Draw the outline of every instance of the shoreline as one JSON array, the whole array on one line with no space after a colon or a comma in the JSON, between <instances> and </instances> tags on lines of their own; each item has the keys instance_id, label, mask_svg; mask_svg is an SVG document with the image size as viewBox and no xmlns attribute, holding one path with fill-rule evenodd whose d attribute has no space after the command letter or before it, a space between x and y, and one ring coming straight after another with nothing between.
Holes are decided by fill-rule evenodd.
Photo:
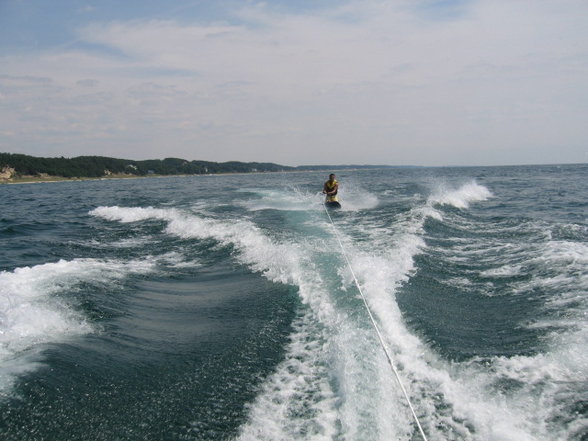
<instances>
[{"instance_id":1,"label":"shoreline","mask_svg":"<svg viewBox=\"0 0 588 441\"><path fill-rule=\"evenodd\" d=\"M56 176L42 176L40 177L28 176L17 178L12 178L8 180L4 180L0 181L0 185L9 185L13 184L17 185L22 184L32 184L47 183L68 182L90 181L103 180L110 180L129 179L144 178L148 176L145 176L112 175L114 176L94 177L79 177L71 178ZM157 176L163 176L162 174Z\"/></svg>"},{"instance_id":2,"label":"shoreline","mask_svg":"<svg viewBox=\"0 0 588 441\"><path fill-rule=\"evenodd\" d=\"M361 170L367 169L365 167L349 168L340 168L340 166L334 166L331 168L317 169L266 171L238 172L211 173L201 174L178 174L162 175L158 174L144 175L114 174L106 176L96 177L76 177L72 178L57 176L33 176L29 175L16 178L6 178L0 179L0 186L5 185L36 184L45 183L68 182L93 181L136 179L178 177L189 177L194 176L198 177L215 176L248 175L309 172L314 173L339 172ZM490 166L488 167L516 167L539 166L580 166L587 165L588 163L572 163L568 164L556 164L524 165ZM380 166L369 167L370 170L405 168L408 167ZM442 167L430 167L431 168L460 168L481 167L483 166L446 166ZM430 168L428 167L412 166L409 168Z\"/></svg>"},{"instance_id":3,"label":"shoreline","mask_svg":"<svg viewBox=\"0 0 588 441\"><path fill-rule=\"evenodd\" d=\"M18 178L12 178L9 180L0 180L0 185L9 185L32 184L67 182L94 181L116 180L135 179L165 178L172 177L190 177L223 176L264 174L287 173L300 172L300 170L284 170L280 171L254 172L218 173L196 174L152 175L139 176L137 175L114 175L99 177L79 177L71 178L55 176L45 176L37 177L29 176ZM320 170L312 170L312 172Z\"/></svg>"}]
</instances>

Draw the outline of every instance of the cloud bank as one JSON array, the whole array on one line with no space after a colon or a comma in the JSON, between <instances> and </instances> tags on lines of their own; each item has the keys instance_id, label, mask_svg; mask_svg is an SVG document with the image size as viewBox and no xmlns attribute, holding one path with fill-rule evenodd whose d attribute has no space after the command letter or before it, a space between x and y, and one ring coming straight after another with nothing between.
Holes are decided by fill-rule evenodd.
<instances>
[{"instance_id":1,"label":"cloud bank","mask_svg":"<svg viewBox=\"0 0 588 441\"><path fill-rule=\"evenodd\" d=\"M560 2L484 0L466 2L400 1L385 2L366 0L306 11L253 3L227 8L221 20L190 17L118 19L87 22L70 29L75 39L58 47L0 54L0 150L48 156L94 154L141 159L174 156L188 159L268 161L291 165L319 163L360 163L446 165L587 162L588 66L588 5L585 1L565 0Z\"/></svg>"}]
</instances>

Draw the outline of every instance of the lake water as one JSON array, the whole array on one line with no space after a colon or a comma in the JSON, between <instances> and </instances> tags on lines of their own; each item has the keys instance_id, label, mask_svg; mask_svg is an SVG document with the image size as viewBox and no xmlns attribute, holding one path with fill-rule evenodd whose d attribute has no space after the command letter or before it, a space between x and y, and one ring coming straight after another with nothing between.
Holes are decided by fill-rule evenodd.
<instances>
[{"instance_id":1,"label":"lake water","mask_svg":"<svg viewBox=\"0 0 588 441\"><path fill-rule=\"evenodd\" d=\"M419 168L339 171L341 210L326 213L319 192L329 172L152 178L0 186L0 434L1 440L422 440L351 274L355 274L428 440L588 440L588 165L470 168Z\"/></svg>"}]
</instances>

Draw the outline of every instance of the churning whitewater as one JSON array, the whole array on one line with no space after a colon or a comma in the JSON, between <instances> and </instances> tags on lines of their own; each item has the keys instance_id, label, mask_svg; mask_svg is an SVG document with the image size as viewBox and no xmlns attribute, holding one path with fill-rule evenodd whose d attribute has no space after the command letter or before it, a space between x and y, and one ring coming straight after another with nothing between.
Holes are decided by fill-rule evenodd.
<instances>
[{"instance_id":1,"label":"churning whitewater","mask_svg":"<svg viewBox=\"0 0 588 441\"><path fill-rule=\"evenodd\" d=\"M1 245L8 251L0 262L0 391L2 411L0 432L6 440L46 439L279 440L414 440L423 439L383 350L362 299L363 294L428 440L584 440L588 435L588 325L588 233L585 166L353 170L339 172L341 210L326 215L320 193L324 172L105 181L3 186Z\"/></svg>"}]
</instances>

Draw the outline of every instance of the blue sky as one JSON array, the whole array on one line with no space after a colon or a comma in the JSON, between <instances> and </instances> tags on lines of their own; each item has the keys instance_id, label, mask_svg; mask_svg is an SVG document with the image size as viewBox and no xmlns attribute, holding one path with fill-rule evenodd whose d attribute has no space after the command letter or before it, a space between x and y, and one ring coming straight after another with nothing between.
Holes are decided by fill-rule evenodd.
<instances>
[{"instance_id":1,"label":"blue sky","mask_svg":"<svg viewBox=\"0 0 588 441\"><path fill-rule=\"evenodd\" d=\"M0 151L45 156L103 155L132 159L175 157L216 161L264 161L292 165L308 164L485 165L588 162L588 3L584 0L472 0L224 1L166 1L0 0Z\"/></svg>"}]
</instances>

